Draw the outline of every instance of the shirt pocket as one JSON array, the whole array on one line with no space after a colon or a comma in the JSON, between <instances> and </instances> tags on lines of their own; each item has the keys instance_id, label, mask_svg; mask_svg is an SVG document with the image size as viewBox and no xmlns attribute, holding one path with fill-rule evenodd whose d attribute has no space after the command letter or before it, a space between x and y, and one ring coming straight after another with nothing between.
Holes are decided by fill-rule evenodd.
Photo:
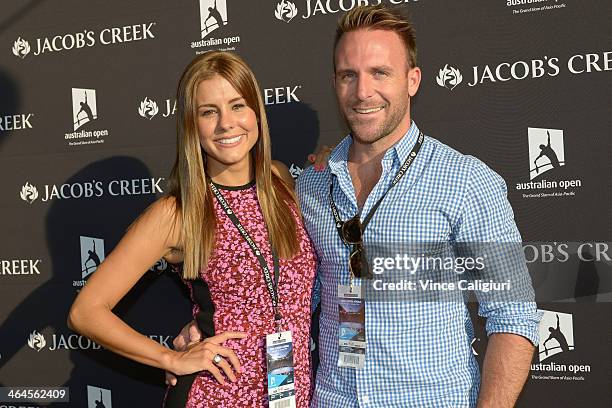
<instances>
[{"instance_id":1,"label":"shirt pocket","mask_svg":"<svg viewBox=\"0 0 612 408\"><path fill-rule=\"evenodd\" d=\"M442 208L432 207L415 209L405 209L387 214L382 212L375 215L366 230L365 239L374 241L391 242L414 245L431 244L449 241L452 228L450 215L445 212Z\"/></svg>"}]
</instances>

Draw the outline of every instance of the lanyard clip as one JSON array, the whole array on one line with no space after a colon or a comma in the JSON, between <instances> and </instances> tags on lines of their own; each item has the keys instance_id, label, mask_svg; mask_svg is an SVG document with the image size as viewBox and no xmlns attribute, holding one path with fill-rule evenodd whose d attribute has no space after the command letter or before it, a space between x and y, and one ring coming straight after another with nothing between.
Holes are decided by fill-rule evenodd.
<instances>
[{"instance_id":1,"label":"lanyard clip","mask_svg":"<svg viewBox=\"0 0 612 408\"><path fill-rule=\"evenodd\" d=\"M281 321L282 323L282 317L278 311L275 311L275 317L274 315L275 325L276 330L279 334L279 337L282 330Z\"/></svg>"}]
</instances>

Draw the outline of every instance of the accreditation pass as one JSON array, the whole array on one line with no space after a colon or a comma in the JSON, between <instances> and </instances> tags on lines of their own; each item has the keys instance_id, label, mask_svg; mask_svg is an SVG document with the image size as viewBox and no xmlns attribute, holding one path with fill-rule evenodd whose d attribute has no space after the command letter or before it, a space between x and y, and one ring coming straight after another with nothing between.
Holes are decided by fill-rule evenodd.
<instances>
[{"instance_id":1,"label":"accreditation pass","mask_svg":"<svg viewBox=\"0 0 612 408\"><path fill-rule=\"evenodd\" d=\"M352 286L338 285L338 292L339 318L339 356L338 367L363 368L365 363L366 344L365 321L365 304L361 286Z\"/></svg>"},{"instance_id":2,"label":"accreditation pass","mask_svg":"<svg viewBox=\"0 0 612 408\"><path fill-rule=\"evenodd\" d=\"M272 334L266 336L266 354L267 368L268 390L269 408L296 408L296 402L295 397L294 374L293 349L291 330Z\"/></svg>"}]
</instances>

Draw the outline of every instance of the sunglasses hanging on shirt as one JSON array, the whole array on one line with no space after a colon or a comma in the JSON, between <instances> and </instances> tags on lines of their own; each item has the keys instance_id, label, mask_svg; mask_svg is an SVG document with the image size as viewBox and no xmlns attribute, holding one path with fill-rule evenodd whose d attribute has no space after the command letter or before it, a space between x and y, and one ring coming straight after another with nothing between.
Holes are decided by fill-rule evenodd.
<instances>
[{"instance_id":1,"label":"sunglasses hanging on shirt","mask_svg":"<svg viewBox=\"0 0 612 408\"><path fill-rule=\"evenodd\" d=\"M414 161L419 152L424 140L424 134L420 132L415 145L404 162L387 190L374 205L362 222L359 212L349 220L345 221L341 220L338 210L333 199L333 180L330 180L330 186L329 199L332 212L337 230L342 241L346 244L351 246L349 257L349 268L352 277L358 278L371 279L373 275L367 259L363 241L365 229L384 198L388 193L402 178Z\"/></svg>"}]
</instances>

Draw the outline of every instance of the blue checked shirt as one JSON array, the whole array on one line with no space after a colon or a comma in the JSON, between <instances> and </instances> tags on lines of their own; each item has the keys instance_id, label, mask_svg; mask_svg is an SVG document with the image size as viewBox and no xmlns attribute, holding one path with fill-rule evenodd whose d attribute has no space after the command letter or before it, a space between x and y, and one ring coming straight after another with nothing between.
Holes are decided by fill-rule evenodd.
<instances>
[{"instance_id":1,"label":"blue checked shirt","mask_svg":"<svg viewBox=\"0 0 612 408\"><path fill-rule=\"evenodd\" d=\"M306 227L312 239L320 262L312 304L321 303L319 348L320 360L312 406L324 408L377 407L472 407L476 405L480 380L479 368L471 349L474 332L466 304L462 302L366 302L366 332L367 346L365 367L361 369L338 368L338 285L349 285L348 259L350 248L342 242L336 230L329 202L329 185L333 182L333 196L342 220L348 220L358 212L355 193L347 167L347 158L352 139L348 135L331 153L327 169L321 173L309 168L299 177L296 187ZM521 238L514 221L512 210L506 198L506 187L502 178L474 157L463 155L434 139L426 136L420 153L400 182L387 194L364 232L364 244L367 251L369 242L489 242L520 242ZM479 314L487 318L486 329L488 334L502 332L522 335L537 346L539 315L534 302L489 302L479 299ZM419 131L414 121L406 135L386 152L382 160L382 175L364 204L362 219L388 188L416 141ZM528 282L525 297L533 301L533 289ZM519 273L528 279L525 263Z\"/></svg>"}]
</instances>

